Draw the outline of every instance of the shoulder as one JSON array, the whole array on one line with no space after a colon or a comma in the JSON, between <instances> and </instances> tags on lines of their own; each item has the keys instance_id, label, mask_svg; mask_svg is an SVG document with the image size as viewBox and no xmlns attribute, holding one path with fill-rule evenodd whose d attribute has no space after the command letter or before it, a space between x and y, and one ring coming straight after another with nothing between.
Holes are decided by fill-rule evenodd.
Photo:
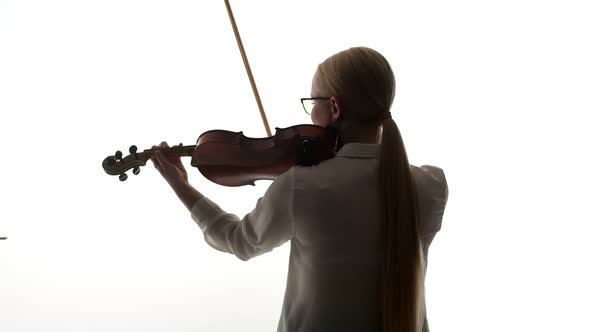
<instances>
[{"instance_id":1,"label":"shoulder","mask_svg":"<svg viewBox=\"0 0 590 332\"><path fill-rule=\"evenodd\" d=\"M448 186L445 173L443 169L439 167L431 165L424 165L420 166L410 165L411 167L412 173L416 181L430 189L438 189L444 191L448 191Z\"/></svg>"},{"instance_id":2,"label":"shoulder","mask_svg":"<svg viewBox=\"0 0 590 332\"><path fill-rule=\"evenodd\" d=\"M416 185L419 198L422 202L422 204L435 206L439 209L444 209L448 198L448 186L446 177L443 168L431 165L427 165L417 166L411 165L412 174L413 174Z\"/></svg>"},{"instance_id":3,"label":"shoulder","mask_svg":"<svg viewBox=\"0 0 590 332\"><path fill-rule=\"evenodd\" d=\"M442 221L448 197L448 189L446 177L442 168L436 166L430 165L415 166L411 164L412 173L416 183L416 187L421 218L421 229L428 243L429 243L437 232L441 229Z\"/></svg>"},{"instance_id":4,"label":"shoulder","mask_svg":"<svg viewBox=\"0 0 590 332\"><path fill-rule=\"evenodd\" d=\"M419 196L423 203L427 200L439 206L445 207L448 197L448 186L446 177L443 168L431 165L427 165L417 166L411 165L412 174L413 174Z\"/></svg>"}]
</instances>

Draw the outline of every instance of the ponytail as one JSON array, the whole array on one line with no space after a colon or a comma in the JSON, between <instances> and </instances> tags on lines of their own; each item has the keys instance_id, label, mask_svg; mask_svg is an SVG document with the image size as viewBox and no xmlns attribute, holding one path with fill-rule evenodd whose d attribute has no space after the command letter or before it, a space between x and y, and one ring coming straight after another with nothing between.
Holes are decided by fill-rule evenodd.
<instances>
[{"instance_id":1,"label":"ponytail","mask_svg":"<svg viewBox=\"0 0 590 332\"><path fill-rule=\"evenodd\" d=\"M424 262L419 227L419 213L416 194L416 188L400 132L395 122L391 118L383 120L379 168L379 186L382 211L382 241L384 257L382 275L382 320L384 332L422 332L425 314L424 291Z\"/></svg>"}]
</instances>

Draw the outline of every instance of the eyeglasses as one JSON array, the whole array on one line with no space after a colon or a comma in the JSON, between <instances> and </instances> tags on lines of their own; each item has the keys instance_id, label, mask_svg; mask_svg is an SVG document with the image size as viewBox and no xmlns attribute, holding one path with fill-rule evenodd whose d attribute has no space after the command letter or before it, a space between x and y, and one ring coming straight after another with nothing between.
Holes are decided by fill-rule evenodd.
<instances>
[{"instance_id":1,"label":"eyeglasses","mask_svg":"<svg viewBox=\"0 0 590 332\"><path fill-rule=\"evenodd\" d=\"M313 97L311 98L301 98L301 102L303 106L305 112L309 115L311 115L312 110L315 104L315 100L328 100L331 98L329 97Z\"/></svg>"}]
</instances>

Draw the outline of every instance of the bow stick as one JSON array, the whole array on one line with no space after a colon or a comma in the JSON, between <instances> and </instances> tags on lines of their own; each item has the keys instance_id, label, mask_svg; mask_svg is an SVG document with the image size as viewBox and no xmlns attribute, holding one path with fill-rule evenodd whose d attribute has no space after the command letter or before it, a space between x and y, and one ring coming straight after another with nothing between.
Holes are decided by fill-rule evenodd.
<instances>
[{"instance_id":1,"label":"bow stick","mask_svg":"<svg viewBox=\"0 0 590 332\"><path fill-rule=\"evenodd\" d=\"M233 29L240 52L251 84L262 119L267 133L268 137L272 136L262 104L260 98L250 67L243 45L240 36L229 2L229 0L225 0L226 7Z\"/></svg>"}]
</instances>

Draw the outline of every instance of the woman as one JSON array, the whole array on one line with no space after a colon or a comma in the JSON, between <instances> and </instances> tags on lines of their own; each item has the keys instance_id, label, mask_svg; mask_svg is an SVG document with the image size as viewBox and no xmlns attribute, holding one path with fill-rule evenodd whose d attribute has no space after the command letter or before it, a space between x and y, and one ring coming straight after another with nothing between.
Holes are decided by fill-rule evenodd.
<instances>
[{"instance_id":1,"label":"woman","mask_svg":"<svg viewBox=\"0 0 590 332\"><path fill-rule=\"evenodd\" d=\"M151 160L189 210L193 219L203 231L205 241L215 249L233 254L244 261L272 250L290 240L291 246L287 285L277 331L397 331L410 332L427 331L424 297L424 279L428 247L440 227L449 192L443 169L428 165L417 167L409 164L401 135L389 111L395 95L395 79L390 65L381 54L367 47L354 47L333 55L319 65L313 78L311 90L311 118L314 125L335 127L339 133L336 157L311 167L294 166L277 178L258 201L254 209L242 219L223 210L189 184L187 174L179 158L167 158L159 153ZM158 147L167 147L166 141Z\"/></svg>"}]
</instances>

